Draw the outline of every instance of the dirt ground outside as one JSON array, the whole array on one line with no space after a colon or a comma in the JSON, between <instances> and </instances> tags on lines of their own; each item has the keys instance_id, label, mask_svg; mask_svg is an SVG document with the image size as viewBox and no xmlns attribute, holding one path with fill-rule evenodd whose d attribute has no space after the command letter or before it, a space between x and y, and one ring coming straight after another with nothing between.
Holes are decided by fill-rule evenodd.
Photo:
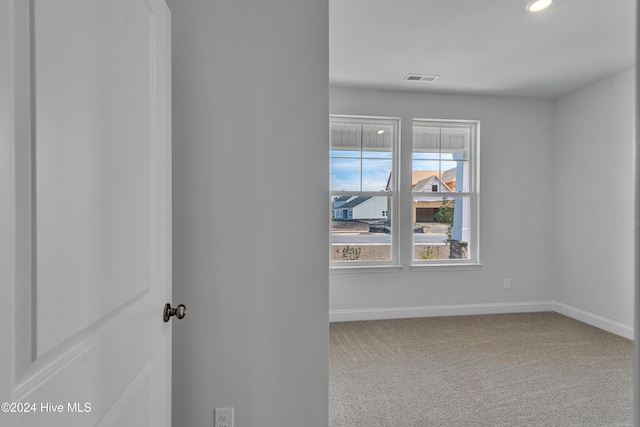
<instances>
[{"instance_id":1,"label":"dirt ground outside","mask_svg":"<svg viewBox=\"0 0 640 427\"><path fill-rule=\"evenodd\" d=\"M331 221L331 227L333 232L369 232L371 227L366 221ZM414 232L423 233L432 233L447 234L447 225L440 223L414 223Z\"/></svg>"},{"instance_id":2,"label":"dirt ground outside","mask_svg":"<svg viewBox=\"0 0 640 427\"><path fill-rule=\"evenodd\" d=\"M387 261L391 259L390 246L382 244L378 245L374 244L367 245L349 244L351 245L341 244L332 245L332 252L331 261L342 261L349 262L352 258L353 251L350 249L360 249L356 260L361 261ZM418 260L429 259L449 259L450 253L450 244L442 244L433 245L414 245L414 259ZM346 247L350 248L345 251Z\"/></svg>"},{"instance_id":3,"label":"dirt ground outside","mask_svg":"<svg viewBox=\"0 0 640 427\"><path fill-rule=\"evenodd\" d=\"M331 261L343 261L348 262L352 260L365 261L387 261L391 259L391 246L387 244L361 244L354 243L350 244L336 244L332 245L331 256ZM414 246L414 259L418 260L429 259L449 259L450 253L450 245L445 243L440 244L423 244ZM352 221L332 221L332 232L356 232L362 234L370 234L370 230L369 226L366 222ZM414 226L414 232L446 234L447 230L446 224L434 223L416 223Z\"/></svg>"}]
</instances>

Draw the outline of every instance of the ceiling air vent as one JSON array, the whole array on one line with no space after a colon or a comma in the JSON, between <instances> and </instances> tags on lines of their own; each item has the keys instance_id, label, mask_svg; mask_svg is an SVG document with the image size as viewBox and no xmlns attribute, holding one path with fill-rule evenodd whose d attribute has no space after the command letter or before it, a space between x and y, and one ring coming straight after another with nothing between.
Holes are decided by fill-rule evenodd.
<instances>
[{"instance_id":1,"label":"ceiling air vent","mask_svg":"<svg viewBox=\"0 0 640 427\"><path fill-rule=\"evenodd\" d=\"M404 80L407 81L433 82L440 76L436 75L424 75L414 74L410 74L406 76Z\"/></svg>"}]
</instances>

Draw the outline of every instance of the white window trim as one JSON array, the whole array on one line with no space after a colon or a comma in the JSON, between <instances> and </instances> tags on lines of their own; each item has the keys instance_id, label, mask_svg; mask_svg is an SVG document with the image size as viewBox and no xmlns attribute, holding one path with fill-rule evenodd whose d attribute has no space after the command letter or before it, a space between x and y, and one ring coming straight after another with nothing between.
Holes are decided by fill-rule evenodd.
<instances>
[{"instance_id":1,"label":"white window trim","mask_svg":"<svg viewBox=\"0 0 640 427\"><path fill-rule=\"evenodd\" d=\"M401 229L399 216L400 156L401 119L397 117L369 116L357 115L344 115L330 114L330 123L342 122L349 123L356 121L366 124L377 124L384 122L393 126L395 135L392 150L392 177L393 189L389 191L334 191L330 190L329 197L345 195L380 196L391 197L391 216L387 216L391 221L391 260L361 261L351 261L347 262L331 261L333 245L329 244L330 258L330 271L335 272L365 272L374 271L378 272L387 271L391 272L398 271L403 267L399 264L400 248L399 234ZM329 226L331 231L331 218Z\"/></svg>"},{"instance_id":2,"label":"white window trim","mask_svg":"<svg viewBox=\"0 0 640 427\"><path fill-rule=\"evenodd\" d=\"M436 262L432 264L410 264L410 270L419 272L424 271L455 271L476 270L482 267L481 263L470 262L467 260L459 262L454 262L440 263Z\"/></svg>"},{"instance_id":3,"label":"white window trim","mask_svg":"<svg viewBox=\"0 0 640 427\"><path fill-rule=\"evenodd\" d=\"M414 251L414 233L411 229L411 249L410 254L411 260L410 267L412 271L451 270L469 270L481 268L480 255L479 251L480 247L479 219L480 203L480 120L461 120L414 118L411 125L411 135L413 135L413 126L417 123L423 123L430 126L453 127L472 127L471 138L469 146L469 190L464 192L444 193L434 193L434 195L447 195L451 197L469 197L470 210L469 215L469 230L470 235L468 247L469 258L462 260L415 260L413 255ZM404 169L412 173L412 162L413 144L412 140L410 153L407 154L408 167ZM412 204L414 199L414 194L411 190L411 179L405 193L410 195L408 202ZM411 222L413 226L413 217Z\"/></svg>"},{"instance_id":4,"label":"white window trim","mask_svg":"<svg viewBox=\"0 0 640 427\"><path fill-rule=\"evenodd\" d=\"M400 272L404 266L400 265L354 265L350 264L345 266L341 265L337 265L330 267L330 273L333 274L366 273L391 273Z\"/></svg>"}]
</instances>

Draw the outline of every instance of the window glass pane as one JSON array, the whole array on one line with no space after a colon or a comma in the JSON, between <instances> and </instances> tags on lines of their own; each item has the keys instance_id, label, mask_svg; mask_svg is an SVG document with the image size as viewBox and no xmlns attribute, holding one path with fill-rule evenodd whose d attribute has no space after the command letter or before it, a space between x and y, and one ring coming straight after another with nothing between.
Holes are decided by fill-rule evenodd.
<instances>
[{"instance_id":1,"label":"window glass pane","mask_svg":"<svg viewBox=\"0 0 640 427\"><path fill-rule=\"evenodd\" d=\"M414 155L414 159L412 162L412 166L413 170L424 170L433 171L434 173L438 173L440 169L440 164L439 159L430 160L420 159L416 159Z\"/></svg>"},{"instance_id":2,"label":"window glass pane","mask_svg":"<svg viewBox=\"0 0 640 427\"><path fill-rule=\"evenodd\" d=\"M450 165L444 173L443 171L443 179L449 184L451 191L460 192L466 192L470 191L469 184L469 161L458 161L456 162L446 162Z\"/></svg>"},{"instance_id":3,"label":"window glass pane","mask_svg":"<svg viewBox=\"0 0 640 427\"><path fill-rule=\"evenodd\" d=\"M362 138L361 125L357 123L332 123L330 136L331 146L331 150L348 150L360 152L362 144Z\"/></svg>"},{"instance_id":4,"label":"window glass pane","mask_svg":"<svg viewBox=\"0 0 640 427\"><path fill-rule=\"evenodd\" d=\"M416 125L414 123L413 130L413 144L414 152L429 153L440 153L441 131L441 127L427 126L422 124Z\"/></svg>"},{"instance_id":5,"label":"window glass pane","mask_svg":"<svg viewBox=\"0 0 640 427\"><path fill-rule=\"evenodd\" d=\"M452 191L463 192L469 191L469 153L470 137L471 133L470 128L464 127L457 127L449 128L443 127L441 133L441 151L442 167L443 173L450 173L449 182L453 182Z\"/></svg>"},{"instance_id":6,"label":"window glass pane","mask_svg":"<svg viewBox=\"0 0 640 427\"><path fill-rule=\"evenodd\" d=\"M468 245L469 241L470 203L469 197L457 197L418 195L414 193L413 206L414 230L413 234L414 246L414 260L422 261L452 259L469 259Z\"/></svg>"},{"instance_id":7,"label":"window glass pane","mask_svg":"<svg viewBox=\"0 0 640 427\"><path fill-rule=\"evenodd\" d=\"M438 178L440 174L440 162L437 160L413 160L412 183L412 191L417 192L425 192L444 191L441 182Z\"/></svg>"},{"instance_id":8,"label":"window glass pane","mask_svg":"<svg viewBox=\"0 0 640 427\"><path fill-rule=\"evenodd\" d=\"M414 187L424 174L416 171L433 170L439 182L432 184L437 185L438 191L447 192L451 191L458 192L469 192L469 150L471 134L471 127L465 127L427 126L421 123L414 123L413 132L413 141L412 166L413 170L412 183Z\"/></svg>"},{"instance_id":9,"label":"window glass pane","mask_svg":"<svg viewBox=\"0 0 640 427\"><path fill-rule=\"evenodd\" d=\"M338 158L330 158L330 189L336 191L359 191L361 175L360 170L360 159Z\"/></svg>"},{"instance_id":10,"label":"window glass pane","mask_svg":"<svg viewBox=\"0 0 640 427\"><path fill-rule=\"evenodd\" d=\"M386 152L391 153L392 149L394 135L392 126L364 125L364 130L362 133L362 148L365 153L372 152Z\"/></svg>"},{"instance_id":11,"label":"window glass pane","mask_svg":"<svg viewBox=\"0 0 640 427\"><path fill-rule=\"evenodd\" d=\"M363 159L362 164L362 191L383 191L386 189L391 189L392 182L390 182L392 163L392 159Z\"/></svg>"},{"instance_id":12,"label":"window glass pane","mask_svg":"<svg viewBox=\"0 0 640 427\"><path fill-rule=\"evenodd\" d=\"M441 140L440 149L441 153L449 155L449 159L453 156L456 160L469 160L469 152L470 132L470 128L449 128L443 127L441 131Z\"/></svg>"},{"instance_id":13,"label":"window glass pane","mask_svg":"<svg viewBox=\"0 0 640 427\"><path fill-rule=\"evenodd\" d=\"M381 121L377 123L373 120L364 120L363 122L339 120L331 123L331 191L384 191L390 189L393 183L391 179L392 172L394 143L396 136L396 127L387 121ZM354 161L345 160L350 159Z\"/></svg>"},{"instance_id":14,"label":"window glass pane","mask_svg":"<svg viewBox=\"0 0 640 427\"><path fill-rule=\"evenodd\" d=\"M391 261L391 196L361 196L353 193L353 195L335 196L331 198L332 223L331 232L331 260L335 262L370 261Z\"/></svg>"}]
</instances>

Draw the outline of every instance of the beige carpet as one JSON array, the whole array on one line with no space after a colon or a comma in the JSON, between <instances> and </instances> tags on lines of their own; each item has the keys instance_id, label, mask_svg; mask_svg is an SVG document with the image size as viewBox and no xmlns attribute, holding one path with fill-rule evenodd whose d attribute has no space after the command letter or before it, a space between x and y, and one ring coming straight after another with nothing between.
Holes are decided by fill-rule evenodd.
<instances>
[{"instance_id":1,"label":"beige carpet","mask_svg":"<svg viewBox=\"0 0 640 427\"><path fill-rule=\"evenodd\" d=\"M330 427L504 426L631 426L633 407L633 342L555 313L497 315L449 317L334 323L330 327Z\"/></svg>"}]
</instances>

